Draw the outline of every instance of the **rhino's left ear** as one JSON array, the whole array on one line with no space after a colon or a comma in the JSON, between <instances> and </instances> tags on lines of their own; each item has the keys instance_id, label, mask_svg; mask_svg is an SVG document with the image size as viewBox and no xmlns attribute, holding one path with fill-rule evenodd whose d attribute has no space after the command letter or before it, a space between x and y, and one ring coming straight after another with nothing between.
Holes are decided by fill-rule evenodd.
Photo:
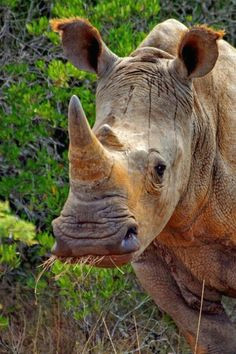
<instances>
[{"instance_id":1,"label":"rhino's left ear","mask_svg":"<svg viewBox=\"0 0 236 354\"><path fill-rule=\"evenodd\" d=\"M55 19L50 21L53 31L61 33L63 48L66 56L71 61L73 65L82 70L96 73L100 76L104 74L109 67L119 58L107 48L102 39L97 29L90 24L87 20L80 18L71 18L69 19Z\"/></svg>"},{"instance_id":2,"label":"rhino's left ear","mask_svg":"<svg viewBox=\"0 0 236 354\"><path fill-rule=\"evenodd\" d=\"M224 31L219 31L217 32L205 26L196 26L187 31L182 37L179 44L177 57L173 63L175 70L179 73L181 77L188 79L196 78L201 77L209 73L213 68L215 64L218 57L218 51L217 40L222 38L224 34Z\"/></svg>"}]
</instances>

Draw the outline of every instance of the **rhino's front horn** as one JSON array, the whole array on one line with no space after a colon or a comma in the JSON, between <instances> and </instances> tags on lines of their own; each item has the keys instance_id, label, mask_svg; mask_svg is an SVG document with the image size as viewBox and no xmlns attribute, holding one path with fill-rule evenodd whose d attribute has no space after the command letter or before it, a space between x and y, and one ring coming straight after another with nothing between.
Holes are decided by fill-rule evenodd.
<instances>
[{"instance_id":1,"label":"rhino's front horn","mask_svg":"<svg viewBox=\"0 0 236 354\"><path fill-rule=\"evenodd\" d=\"M91 182L103 179L109 176L112 168L112 159L109 157L107 152L96 137L89 125L80 101L77 96L73 95L70 101L68 113L69 120L68 124L70 143L69 151L70 171L70 178L73 180L77 180L87 182Z\"/></svg>"}]
</instances>

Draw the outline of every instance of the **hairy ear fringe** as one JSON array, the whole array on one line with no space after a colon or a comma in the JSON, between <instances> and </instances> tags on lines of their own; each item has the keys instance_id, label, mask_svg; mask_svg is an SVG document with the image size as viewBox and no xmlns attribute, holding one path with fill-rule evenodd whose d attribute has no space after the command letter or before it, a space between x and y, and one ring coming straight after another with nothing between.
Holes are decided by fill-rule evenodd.
<instances>
[{"instance_id":1,"label":"hairy ear fringe","mask_svg":"<svg viewBox=\"0 0 236 354\"><path fill-rule=\"evenodd\" d=\"M61 32L65 29L67 25L78 22L82 22L90 27L92 27L92 26L88 20L83 18L78 17L74 17L72 18L68 18L56 19L52 19L49 21L52 29L55 32Z\"/></svg>"},{"instance_id":2,"label":"hairy ear fringe","mask_svg":"<svg viewBox=\"0 0 236 354\"><path fill-rule=\"evenodd\" d=\"M217 40L222 39L225 34L225 31L223 30L219 30L217 31L211 28L206 25L197 25L192 27L187 30L189 31L183 33L180 40L180 44L178 49L178 53L179 53L181 44L183 39L186 35L188 33L189 35L194 34L200 35L202 37L207 37L207 40L213 41L211 40Z\"/></svg>"},{"instance_id":3,"label":"hairy ear fringe","mask_svg":"<svg viewBox=\"0 0 236 354\"><path fill-rule=\"evenodd\" d=\"M203 24L204 25L199 25L193 26L190 30L194 29L199 30L204 32L208 35L212 37L216 40L221 39L223 38L225 34L225 30L216 30Z\"/></svg>"}]
</instances>

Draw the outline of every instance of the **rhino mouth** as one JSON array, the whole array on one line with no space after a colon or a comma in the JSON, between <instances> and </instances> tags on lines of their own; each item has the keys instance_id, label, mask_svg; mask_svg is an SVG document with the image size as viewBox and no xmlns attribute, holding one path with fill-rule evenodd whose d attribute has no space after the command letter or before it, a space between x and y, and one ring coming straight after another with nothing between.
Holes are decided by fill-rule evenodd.
<instances>
[{"instance_id":1,"label":"rhino mouth","mask_svg":"<svg viewBox=\"0 0 236 354\"><path fill-rule=\"evenodd\" d=\"M103 268L115 268L120 267L129 263L133 261L134 259L134 254L129 253L127 254L119 255L99 256L91 255L76 257L66 257L56 256L56 258L65 263L74 264L89 265L94 267Z\"/></svg>"},{"instance_id":2,"label":"rhino mouth","mask_svg":"<svg viewBox=\"0 0 236 354\"><path fill-rule=\"evenodd\" d=\"M63 261L74 263L92 264L98 267L114 267L123 265L132 261L135 254L140 248L140 244L137 235L137 225L134 220L129 220L116 227L116 232L114 228L109 231L103 232L103 236L98 237L98 231L101 230L101 224L91 224L88 232L85 228L80 228L81 225L77 224L77 232L66 234L67 227L66 223L62 223L60 217L53 221L53 229L56 240L51 253ZM109 230L105 224L103 227ZM94 229L94 235L92 232Z\"/></svg>"}]
</instances>

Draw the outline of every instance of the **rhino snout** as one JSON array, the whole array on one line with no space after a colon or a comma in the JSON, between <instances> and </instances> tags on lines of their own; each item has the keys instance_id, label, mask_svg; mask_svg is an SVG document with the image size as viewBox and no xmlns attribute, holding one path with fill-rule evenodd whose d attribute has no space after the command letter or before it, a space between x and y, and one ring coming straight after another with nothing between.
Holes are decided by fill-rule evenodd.
<instances>
[{"instance_id":1,"label":"rhino snout","mask_svg":"<svg viewBox=\"0 0 236 354\"><path fill-rule=\"evenodd\" d=\"M138 237L137 224L133 221L129 221L125 223L120 227L117 224L117 232L109 236L109 230L107 230L108 236L99 237L99 235L96 237L84 237L85 233L83 231L83 237L80 237L79 232L77 237L70 237L66 235L62 232L62 228L60 224L60 218L58 218L53 221L53 228L54 234L56 238L56 242L53 247L52 252L55 255L59 257L79 257L91 255L96 256L106 256L121 255L130 254L135 252L139 250L140 244L137 235ZM96 226L94 230L96 233Z\"/></svg>"}]
</instances>

